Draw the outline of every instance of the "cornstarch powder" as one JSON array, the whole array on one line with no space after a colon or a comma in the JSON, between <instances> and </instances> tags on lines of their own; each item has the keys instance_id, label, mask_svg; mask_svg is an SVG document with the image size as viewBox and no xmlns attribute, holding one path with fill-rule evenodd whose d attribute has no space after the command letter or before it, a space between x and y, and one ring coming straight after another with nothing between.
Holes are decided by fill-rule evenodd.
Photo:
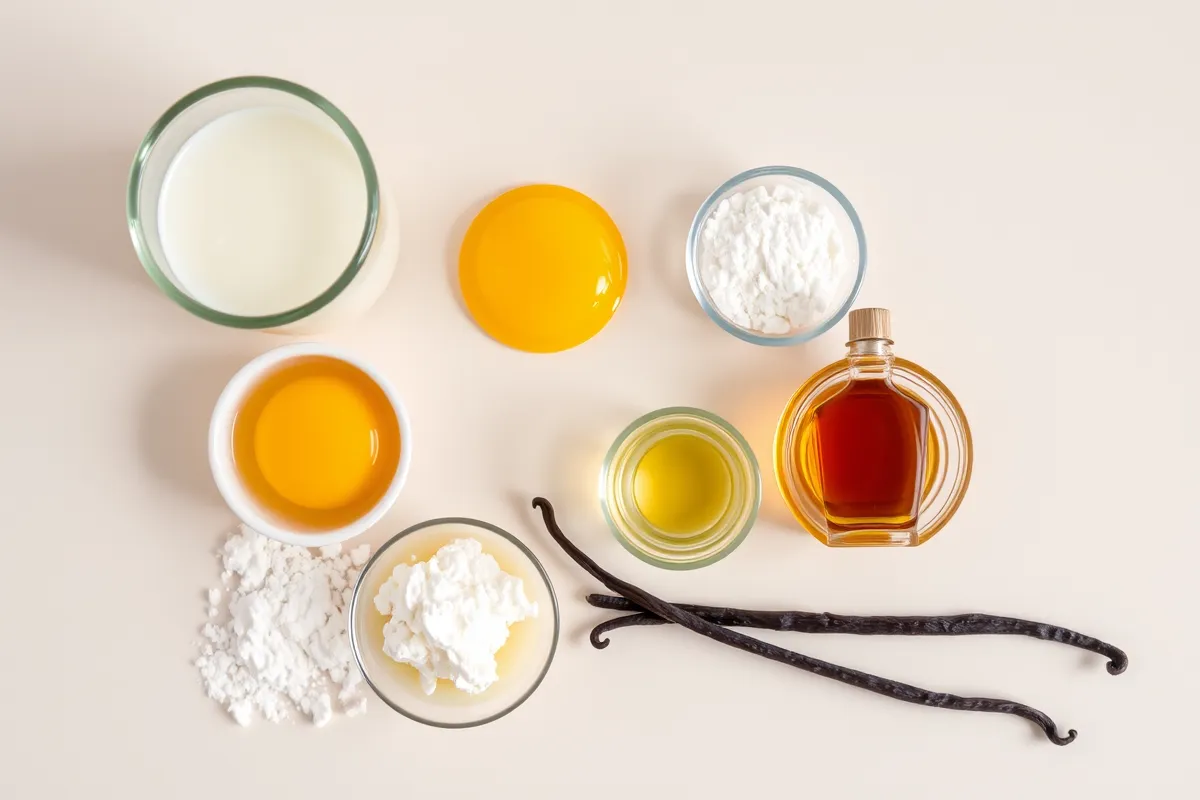
<instances>
[{"instance_id":1,"label":"cornstarch powder","mask_svg":"<svg viewBox=\"0 0 1200 800\"><path fill-rule=\"evenodd\" d=\"M352 716L366 710L361 674L354 662L347 629L347 616L354 582L370 551L366 544L343 554L340 544L321 548L318 552L277 542L243 526L231 535L218 554L223 567L222 587L207 591L209 622L204 625L201 653L196 662L208 696L223 705L240 725L249 725L257 715L276 723L290 718L295 711L309 716L318 728L331 721L335 706Z\"/></svg>"},{"instance_id":2,"label":"cornstarch powder","mask_svg":"<svg viewBox=\"0 0 1200 800\"><path fill-rule=\"evenodd\" d=\"M745 193L736 193L718 203L702 229L699 265L700 276L714 305L725 318L743 328L767 334L784 334L822 321L831 312L848 269L842 237L831 209L788 186L779 185L771 189L761 186Z\"/></svg>"}]
</instances>

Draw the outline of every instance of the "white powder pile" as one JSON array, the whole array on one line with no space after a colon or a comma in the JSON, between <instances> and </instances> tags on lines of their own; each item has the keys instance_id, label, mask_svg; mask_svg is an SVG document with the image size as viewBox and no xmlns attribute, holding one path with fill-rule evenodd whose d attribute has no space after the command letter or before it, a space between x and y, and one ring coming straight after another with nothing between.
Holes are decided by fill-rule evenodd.
<instances>
[{"instance_id":1,"label":"white powder pile","mask_svg":"<svg viewBox=\"0 0 1200 800\"><path fill-rule=\"evenodd\" d=\"M743 328L767 334L784 334L825 319L837 299L848 268L842 237L833 214L826 205L806 198L800 191L779 184L770 190L762 186L745 193L736 193L718 203L703 227L699 267L702 280L715 307L730 321Z\"/></svg>"},{"instance_id":2,"label":"white powder pile","mask_svg":"<svg viewBox=\"0 0 1200 800\"><path fill-rule=\"evenodd\" d=\"M362 545L343 555L340 544L321 548L317 554L304 547L284 545L243 526L229 537L219 554L223 566L222 581L224 589L209 589L209 621L202 629L204 640L197 664L208 696L225 706L237 722L247 726L258 714L275 723L289 718L294 709L308 715L318 727L332 720L335 692L339 706L352 717L366 710L361 675L353 660L347 629L347 614L354 580L369 554L369 546Z\"/></svg>"},{"instance_id":3,"label":"white powder pile","mask_svg":"<svg viewBox=\"0 0 1200 800\"><path fill-rule=\"evenodd\" d=\"M456 688L472 695L482 692L498 680L496 654L509 638L509 625L538 615L538 606L526 597L522 580L502 571L493 556L483 553L481 543L474 539L461 538L442 547L427 562L397 565L374 599L377 610L391 619L384 626L384 653L398 662L411 665L419 671L424 693L433 694L439 678L452 681Z\"/></svg>"}]
</instances>

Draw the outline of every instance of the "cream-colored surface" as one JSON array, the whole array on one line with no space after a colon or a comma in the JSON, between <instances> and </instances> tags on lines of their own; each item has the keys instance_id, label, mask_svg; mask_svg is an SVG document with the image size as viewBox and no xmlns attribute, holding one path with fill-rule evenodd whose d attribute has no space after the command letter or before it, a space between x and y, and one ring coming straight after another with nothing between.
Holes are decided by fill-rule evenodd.
<instances>
[{"instance_id":1,"label":"cream-colored surface","mask_svg":"<svg viewBox=\"0 0 1200 800\"><path fill-rule=\"evenodd\" d=\"M1194 3L568 2L438 3L223 0L186 4L134 0L118 3L10 3L0 13L0 319L4 364L0 400L0 629L4 686L0 797L383 797L403 774L405 796L562 798L791 796L928 798L1183 797L1193 791L1196 717L1198 506L1195 346L1186 311L1195 294L1200 61ZM326 93L362 128L397 201L403 244L393 285L363 321L327 337L379 365L402 392L414 420L415 459L406 490L370 542L432 515L477 515L517 533L545 560L563 603L564 639L545 684L515 715L480 730L442 732L413 724L374 702L368 716L331 725L240 729L202 693L191 661L218 538L234 522L208 477L204 446L208 413L227 378L279 338L212 327L171 305L142 273L123 228L123 181L137 141L179 95L219 76L277 74ZM594 493L601 453L626 422L660 405L695 404L730 418L749 438L766 469L775 414L807 374L839 353L846 327L804 348L754 348L723 333L702 314L687 288L682 252L689 219L706 193L742 167L789 162L828 177L854 201L868 230L870 270L860 303L891 308L898 351L926 365L952 386L971 417L977 450L975 480L956 520L919 550L831 551L799 531L768 482L761 523L736 554L701 572L671 574L636 562L605 531ZM1107 638L1130 651L1129 673L1109 677L1100 658L1036 641L777 637L805 652L939 689L1021 699L1080 731L1077 743L1058 749L1016 718L937 711L896 703L732 651L678 630L621 630L603 653L583 639L596 614L580 598L597 586L550 546L527 503L536 492L556 500L567 528L604 565L670 598L857 612L993 611L1051 620ZM511 352L485 338L462 312L452 282L457 244L474 211L499 191L532 180L560 182L594 196L623 229L630 256L629 292L609 328L578 349L553 356Z\"/></svg>"}]
</instances>

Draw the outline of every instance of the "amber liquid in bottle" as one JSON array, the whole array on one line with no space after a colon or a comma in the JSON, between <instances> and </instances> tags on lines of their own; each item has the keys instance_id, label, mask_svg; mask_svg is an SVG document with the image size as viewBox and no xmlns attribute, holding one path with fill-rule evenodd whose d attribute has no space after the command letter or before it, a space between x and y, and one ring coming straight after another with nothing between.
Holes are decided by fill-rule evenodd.
<instances>
[{"instance_id":1,"label":"amber liquid in bottle","mask_svg":"<svg viewBox=\"0 0 1200 800\"><path fill-rule=\"evenodd\" d=\"M821 494L831 545L917 545L918 512L924 480L929 409L897 388L891 381L892 352L890 338L868 338L851 341L848 358L850 380L844 388L815 409L813 420Z\"/></svg>"}]
</instances>

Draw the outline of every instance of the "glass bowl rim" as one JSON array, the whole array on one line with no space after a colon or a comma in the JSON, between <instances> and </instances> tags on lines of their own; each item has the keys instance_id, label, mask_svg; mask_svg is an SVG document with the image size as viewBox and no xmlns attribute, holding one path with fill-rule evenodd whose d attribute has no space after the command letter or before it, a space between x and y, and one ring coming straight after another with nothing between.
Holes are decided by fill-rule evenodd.
<instances>
[{"instance_id":1,"label":"glass bowl rim","mask_svg":"<svg viewBox=\"0 0 1200 800\"><path fill-rule=\"evenodd\" d=\"M165 111L149 130L138 147L129 174L126 199L127 226L137 255L148 275L165 294L184 309L205 320L233 328L258 329L279 327L309 317L336 299L355 278L364 265L374 240L380 212L380 187L374 162L359 131L337 107L321 95L299 84L277 78L250 75L224 79L207 84L183 96ZM239 89L268 89L291 95L309 103L330 118L348 139L360 161L367 193L367 213L359 243L347 266L333 283L315 298L290 310L262 316L245 316L221 312L197 301L178 289L166 275L151 252L143 229L140 190L146 162L163 133L183 113L200 102L216 95Z\"/></svg>"},{"instance_id":2,"label":"glass bowl rim","mask_svg":"<svg viewBox=\"0 0 1200 800\"><path fill-rule=\"evenodd\" d=\"M689 229L685 255L686 269L690 287L699 304L709 318L728 333L746 342L766 346L790 346L810 341L829 331L843 319L855 302L863 284L867 268L867 243L860 217L848 198L833 184L815 173L801 168L782 165L768 165L743 171L724 182L707 197L696 213ZM724 195L751 180L774 176L789 177L814 184L832 196L847 214L855 233L859 255L854 284L845 301L824 323L810 330L786 336L775 336L753 332L732 323L709 301L707 292L703 286L696 261L697 244L704 224L711 212Z\"/></svg>"},{"instance_id":3,"label":"glass bowl rim","mask_svg":"<svg viewBox=\"0 0 1200 800\"><path fill-rule=\"evenodd\" d=\"M439 517L416 523L395 534L377 548L360 570L351 598L348 616L348 633L355 662L366 683L381 701L398 713L416 722L443 729L462 729L476 727L498 720L517 709L538 689L548 673L556 653L561 629L560 607L552 582L546 570L534 553L514 535L493 524L479 519L464 517ZM519 549L531 563L542 580L550 597L553 614L553 635L545 661L534 681L517 699L496 713L479 719L462 722L443 722L428 719L405 709L391 700L372 680L364 664L356 624L359 595L368 573L384 552L407 536L429 527L444 524L459 524L481 528L502 537Z\"/></svg>"},{"instance_id":4,"label":"glass bowl rim","mask_svg":"<svg viewBox=\"0 0 1200 800\"><path fill-rule=\"evenodd\" d=\"M723 559L739 547L753 528L760 510L763 491L761 469L751 446L737 428L720 416L700 408L685 406L669 406L643 414L624 428L607 451L601 467L599 478L599 491L601 511L610 531L623 548L644 562L660 568L677 571L686 571L711 565ZM705 558L684 562L659 559L637 547L627 539L609 512L607 500L607 480L615 457L632 434L647 424L662 418L676 415L697 417L717 426L730 436L748 461L753 482L752 500L749 515L739 531L722 546L719 551Z\"/></svg>"}]
</instances>

